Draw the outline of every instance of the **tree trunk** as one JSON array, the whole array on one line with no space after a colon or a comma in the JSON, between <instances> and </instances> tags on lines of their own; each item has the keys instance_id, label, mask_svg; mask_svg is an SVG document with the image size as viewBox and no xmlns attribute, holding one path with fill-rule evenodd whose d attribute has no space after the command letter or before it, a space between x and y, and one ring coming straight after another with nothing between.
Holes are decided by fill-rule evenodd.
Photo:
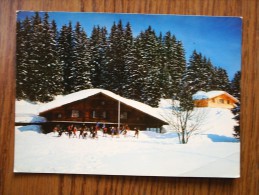
<instances>
[{"instance_id":1,"label":"tree trunk","mask_svg":"<svg viewBox=\"0 0 259 195\"><path fill-rule=\"evenodd\" d=\"M182 134L182 144L185 144L185 131L183 131Z\"/></svg>"}]
</instances>

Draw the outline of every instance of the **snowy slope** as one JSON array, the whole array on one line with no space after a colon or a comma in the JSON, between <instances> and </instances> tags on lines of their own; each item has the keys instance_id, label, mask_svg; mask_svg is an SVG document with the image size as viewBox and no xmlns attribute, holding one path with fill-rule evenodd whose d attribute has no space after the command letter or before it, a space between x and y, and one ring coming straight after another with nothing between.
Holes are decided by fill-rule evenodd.
<instances>
[{"instance_id":1,"label":"snowy slope","mask_svg":"<svg viewBox=\"0 0 259 195\"><path fill-rule=\"evenodd\" d=\"M18 123L36 123L45 122L46 120L45 118L38 116L39 112L39 108L41 104L32 103L24 100L20 100L22 101L16 101L15 110L15 122Z\"/></svg>"},{"instance_id":2,"label":"snowy slope","mask_svg":"<svg viewBox=\"0 0 259 195\"><path fill-rule=\"evenodd\" d=\"M40 126L35 125L25 126L16 126L15 133L15 157L14 172L49 173L95 174L116 175L138 175L196 177L229 177L234 178L239 177L240 157L240 144L232 135L233 131L233 127L236 123L233 119L232 113L226 109L218 109L206 108L207 117L203 125L198 134L191 137L189 143L184 145L179 144L177 135L173 132L169 132L162 134L145 131L141 131L139 138L134 137L134 132L130 131L126 137L120 135L120 137L102 136L102 132L98 132L98 139L86 138L88 139L70 138L65 135L58 137L55 133L42 134ZM37 114L38 110L37 105L31 105L30 110L24 109L25 113L17 107L17 114ZM159 109L170 110L168 105L162 104Z\"/></svg>"},{"instance_id":3,"label":"snowy slope","mask_svg":"<svg viewBox=\"0 0 259 195\"><path fill-rule=\"evenodd\" d=\"M14 172L28 172L88 174L125 175L175 176L206 177L239 177L239 143L232 142L208 143L210 142L200 143L192 143L184 145L178 144L178 139L173 133L159 134L152 132L141 132L139 138L134 137L131 131L127 137L121 136L119 138L103 137L100 131L98 139L87 139L69 138L66 136L58 137L54 133L46 134L40 134L34 131L25 131L23 127L17 127L15 137L15 163Z\"/></svg>"}]
</instances>

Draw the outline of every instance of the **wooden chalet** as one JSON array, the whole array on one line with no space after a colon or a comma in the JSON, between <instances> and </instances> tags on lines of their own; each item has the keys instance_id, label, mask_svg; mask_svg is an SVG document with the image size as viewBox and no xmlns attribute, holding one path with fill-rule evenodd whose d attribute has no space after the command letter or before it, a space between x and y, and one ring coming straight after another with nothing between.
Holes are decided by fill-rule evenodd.
<instances>
[{"instance_id":1,"label":"wooden chalet","mask_svg":"<svg viewBox=\"0 0 259 195\"><path fill-rule=\"evenodd\" d=\"M193 95L193 98L195 107L202 107L221 108L225 108L230 109L234 108L239 101L234 97L228 93L224 91L214 91L206 92L200 91Z\"/></svg>"},{"instance_id":2,"label":"wooden chalet","mask_svg":"<svg viewBox=\"0 0 259 195\"><path fill-rule=\"evenodd\" d=\"M87 125L94 125L97 123L102 123L107 125L105 126L118 126L126 124L132 129L135 127L140 128L140 130L145 130L149 128L156 129L160 129L164 125L168 124L156 111L155 109L145 104L139 102L124 98L113 93L109 91L100 89L88 89L64 96L58 99L53 101L46 104L41 107L39 115L45 117L48 122L55 123L83 123Z\"/></svg>"}]
</instances>

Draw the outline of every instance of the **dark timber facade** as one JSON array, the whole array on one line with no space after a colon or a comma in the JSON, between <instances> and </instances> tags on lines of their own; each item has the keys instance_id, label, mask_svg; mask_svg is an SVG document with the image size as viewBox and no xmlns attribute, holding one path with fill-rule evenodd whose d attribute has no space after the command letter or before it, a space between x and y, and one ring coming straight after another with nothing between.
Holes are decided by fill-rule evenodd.
<instances>
[{"instance_id":1,"label":"dark timber facade","mask_svg":"<svg viewBox=\"0 0 259 195\"><path fill-rule=\"evenodd\" d=\"M122 125L127 124L132 130L135 126L142 130L146 130L147 128L151 128L160 129L162 125L166 125L166 122L158 118L144 112L138 109L128 105L113 98L101 92L83 99L72 102L40 113L40 115L46 118L48 122L57 123L84 123L89 125L98 123L104 123L109 126L112 125Z\"/></svg>"}]
</instances>

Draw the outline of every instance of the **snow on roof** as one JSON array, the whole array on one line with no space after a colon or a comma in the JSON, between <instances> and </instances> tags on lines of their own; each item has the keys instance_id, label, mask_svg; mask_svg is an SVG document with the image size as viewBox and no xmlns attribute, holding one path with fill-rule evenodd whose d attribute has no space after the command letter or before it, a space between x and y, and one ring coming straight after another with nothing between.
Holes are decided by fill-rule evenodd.
<instances>
[{"instance_id":1,"label":"snow on roof","mask_svg":"<svg viewBox=\"0 0 259 195\"><path fill-rule=\"evenodd\" d=\"M163 117L158 113L156 109L150 106L140 102L134 100L128 99L127 99L107 90L101 89L87 89L85 90L84 90L67 95L59 97L56 99L50 102L43 105L39 108L39 112L42 113L53 109L70 103L87 98L96 94L101 93L108 96L112 98L136 109L149 115L154 117L167 123Z\"/></svg>"},{"instance_id":2,"label":"snow on roof","mask_svg":"<svg viewBox=\"0 0 259 195\"><path fill-rule=\"evenodd\" d=\"M208 99L209 98L206 92L202 91L199 91L193 95L192 98L194 100Z\"/></svg>"},{"instance_id":3,"label":"snow on roof","mask_svg":"<svg viewBox=\"0 0 259 195\"><path fill-rule=\"evenodd\" d=\"M240 102L237 99L228 93L224 91L216 90L214 91L205 92L203 91L199 91L192 96L193 100L197 100L208 99L216 97L222 95L226 95L232 99L236 102Z\"/></svg>"}]
</instances>

